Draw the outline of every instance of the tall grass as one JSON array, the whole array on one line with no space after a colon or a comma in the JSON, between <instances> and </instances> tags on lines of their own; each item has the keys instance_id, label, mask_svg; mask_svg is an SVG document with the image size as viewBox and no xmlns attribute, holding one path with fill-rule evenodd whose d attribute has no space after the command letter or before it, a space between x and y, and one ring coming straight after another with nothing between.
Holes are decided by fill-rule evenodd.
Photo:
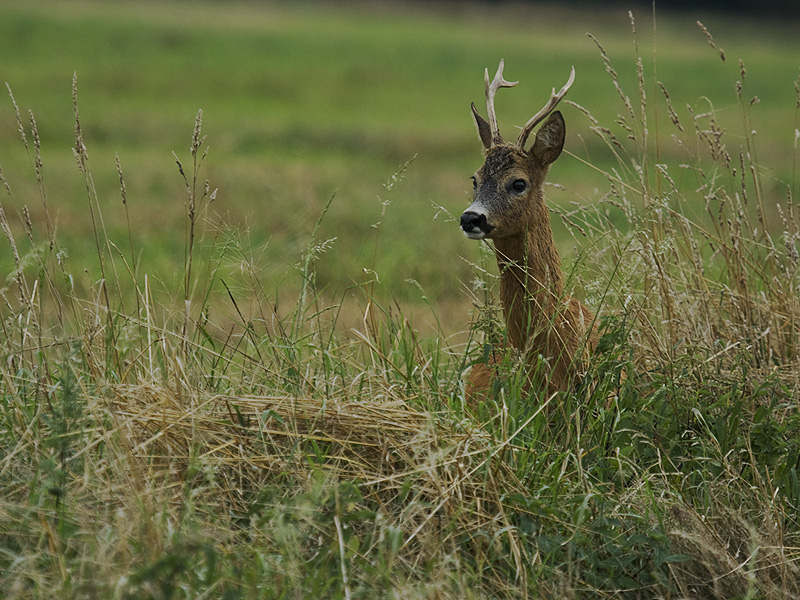
<instances>
[{"instance_id":1,"label":"tall grass","mask_svg":"<svg viewBox=\"0 0 800 600\"><path fill-rule=\"evenodd\" d=\"M551 398L525 397L524 377L510 368L495 397L470 411L463 404L461 371L482 349L419 334L400 305L379 300L380 274L365 264L365 281L352 287L363 319L348 331L340 325L341 306L323 299L314 274L330 245L320 226L337 197L329 197L295 270L301 292L291 303L264 283L271 267L242 232L213 219L207 209L216 194L202 171L210 160L198 113L187 156L175 155L185 211L183 270L173 283L138 258L136 230L112 240L104 227L74 89L75 157L84 180L97 264L72 265L59 244L55 226L40 240L31 224L17 240L4 211L0 220L16 268L3 291L0 426L0 591L5 598L374 598L792 598L800 594L798 510L800 506L798 388L797 215L791 181L779 206L766 191L743 65L730 72L742 122L737 135L720 129L713 106L681 109L639 60L631 68L639 85L627 92L611 59L598 40L601 59L620 98L620 117L608 126L581 107L587 124L619 163L603 173L608 185L596 203L559 213L581 247L569 279L603 315L603 336L580 391ZM55 221L46 188L35 118L24 119L11 99L40 197L19 199L3 175L5 193L15 204L41 203L48 222ZM121 201L126 204L126 176L117 157ZM76 278L87 280L90 293L77 292ZM480 325L493 335L495 318Z\"/></svg>"}]
</instances>

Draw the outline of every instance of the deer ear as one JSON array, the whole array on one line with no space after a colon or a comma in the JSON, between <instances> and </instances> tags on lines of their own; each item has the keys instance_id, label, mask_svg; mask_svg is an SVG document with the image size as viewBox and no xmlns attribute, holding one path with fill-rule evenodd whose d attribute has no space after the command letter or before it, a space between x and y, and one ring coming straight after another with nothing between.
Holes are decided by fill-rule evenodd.
<instances>
[{"instance_id":1,"label":"deer ear","mask_svg":"<svg viewBox=\"0 0 800 600\"><path fill-rule=\"evenodd\" d=\"M558 111L554 111L538 131L533 145L530 151L532 155L544 165L550 165L557 159L562 151L565 139L565 123L562 114Z\"/></svg>"},{"instance_id":2,"label":"deer ear","mask_svg":"<svg viewBox=\"0 0 800 600\"><path fill-rule=\"evenodd\" d=\"M481 140L485 149L489 149L492 144L492 137L489 123L479 114L473 102L471 107L476 126Z\"/></svg>"}]
</instances>

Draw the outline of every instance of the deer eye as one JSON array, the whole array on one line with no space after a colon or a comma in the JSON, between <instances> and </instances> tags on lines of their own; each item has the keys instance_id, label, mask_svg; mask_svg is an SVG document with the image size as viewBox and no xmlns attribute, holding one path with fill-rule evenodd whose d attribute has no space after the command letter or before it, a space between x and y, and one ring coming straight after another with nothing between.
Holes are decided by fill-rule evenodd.
<instances>
[{"instance_id":1,"label":"deer eye","mask_svg":"<svg viewBox=\"0 0 800 600\"><path fill-rule=\"evenodd\" d=\"M472 176L471 178L474 190L475 189L477 189L477 180L475 176Z\"/></svg>"},{"instance_id":2,"label":"deer eye","mask_svg":"<svg viewBox=\"0 0 800 600\"><path fill-rule=\"evenodd\" d=\"M512 183L511 188L516 192L520 193L525 191L527 187L526 181L522 179L517 179Z\"/></svg>"}]
</instances>

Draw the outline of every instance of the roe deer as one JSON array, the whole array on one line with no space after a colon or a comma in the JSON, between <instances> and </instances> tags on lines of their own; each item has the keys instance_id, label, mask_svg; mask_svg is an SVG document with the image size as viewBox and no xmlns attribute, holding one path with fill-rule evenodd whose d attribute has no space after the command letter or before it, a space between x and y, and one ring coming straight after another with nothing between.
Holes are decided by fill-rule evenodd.
<instances>
[{"instance_id":1,"label":"roe deer","mask_svg":"<svg viewBox=\"0 0 800 600\"><path fill-rule=\"evenodd\" d=\"M461 216L460 224L465 236L475 240L492 239L500 274L500 296L510 344L522 354L527 365L542 355L548 365L543 374L545 381L538 381L550 394L558 390L567 390L576 379L585 356L597 342L593 313L577 300L565 296L561 261L554 241L547 207L544 200L543 185L550 166L561 153L565 138L565 124L561 113L553 110L574 82L574 66L567 82L557 94L554 88L548 103L524 125L515 144L505 143L500 134L495 113L494 98L498 88L518 85L503 79L503 63L502 59L493 81L489 82L489 72L485 70L485 87L488 121L483 118L472 103L472 111L485 154L484 164L472 177L474 189L473 202ZM468 399L488 391L500 359L491 354L487 363L475 363L469 375L467 387ZM534 127L546 118L529 150L524 149L526 142ZM528 385L533 384L528 373Z\"/></svg>"}]
</instances>

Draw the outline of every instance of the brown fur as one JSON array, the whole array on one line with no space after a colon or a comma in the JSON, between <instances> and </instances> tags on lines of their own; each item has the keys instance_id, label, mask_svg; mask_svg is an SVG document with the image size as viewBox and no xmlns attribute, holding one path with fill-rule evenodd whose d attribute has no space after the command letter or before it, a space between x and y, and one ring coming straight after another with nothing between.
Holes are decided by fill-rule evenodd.
<instances>
[{"instance_id":1,"label":"brown fur","mask_svg":"<svg viewBox=\"0 0 800 600\"><path fill-rule=\"evenodd\" d=\"M530 149L504 143L499 135L492 136L489 125L473 107L473 112L485 150L485 163L474 175L475 192L473 205L462 215L462 227L469 236L478 239L492 238L500 274L500 297L507 327L507 339L510 346L521 354L528 365L542 355L549 365L543 382L539 382L549 393L570 388L582 371L585 359L596 343L597 335L592 312L577 300L564 295L564 279L559 254L553 238L548 211L544 200L543 185L550 165L561 154L566 129L561 114L555 111L540 129ZM468 379L467 394L470 398L486 394L508 349L500 347L491 351L487 362L474 365ZM525 189L518 189L522 180Z\"/></svg>"}]
</instances>

